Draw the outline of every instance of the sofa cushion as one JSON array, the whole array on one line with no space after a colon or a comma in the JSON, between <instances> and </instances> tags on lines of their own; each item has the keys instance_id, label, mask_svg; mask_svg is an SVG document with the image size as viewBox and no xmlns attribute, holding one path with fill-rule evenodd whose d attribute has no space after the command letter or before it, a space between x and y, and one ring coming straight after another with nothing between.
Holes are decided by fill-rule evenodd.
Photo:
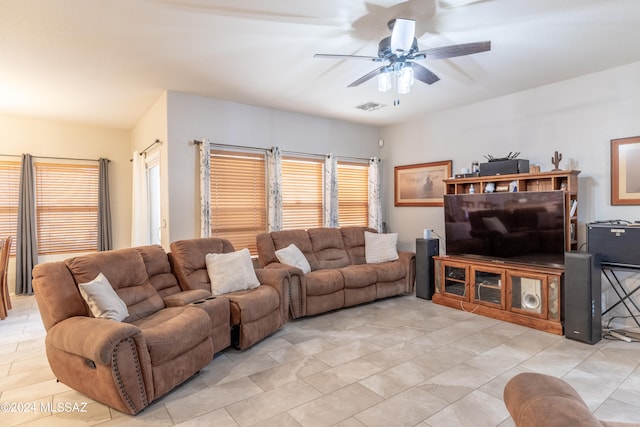
<instances>
[{"instance_id":1,"label":"sofa cushion","mask_svg":"<svg viewBox=\"0 0 640 427\"><path fill-rule=\"evenodd\" d=\"M257 288L260 284L256 276L251 259L249 249L245 248L236 252L224 253L210 253L205 255L205 262L211 285L211 291L213 295L223 295L232 292Z\"/></svg>"},{"instance_id":2,"label":"sofa cushion","mask_svg":"<svg viewBox=\"0 0 640 427\"><path fill-rule=\"evenodd\" d=\"M259 288L249 291L239 291L226 294L224 297L229 299L230 303L231 317L231 324L236 325L243 323L248 323L262 318L279 309L280 305L280 297L276 289L270 286L260 286Z\"/></svg>"},{"instance_id":3,"label":"sofa cushion","mask_svg":"<svg viewBox=\"0 0 640 427\"><path fill-rule=\"evenodd\" d=\"M288 246L284 248L277 250L275 253L280 263L292 266L300 269L305 274L311 272L311 267L308 261L300 250L296 245L292 243Z\"/></svg>"},{"instance_id":4,"label":"sofa cushion","mask_svg":"<svg viewBox=\"0 0 640 427\"><path fill-rule=\"evenodd\" d=\"M344 287L344 279L341 273L335 269L328 269L324 270L317 270L305 275L306 293L307 296L317 296L330 294L342 290Z\"/></svg>"},{"instance_id":5,"label":"sofa cushion","mask_svg":"<svg viewBox=\"0 0 640 427\"><path fill-rule=\"evenodd\" d=\"M365 245L365 257L367 263L377 263L397 260L399 258L397 250L397 240L398 234L396 233L381 234L364 231Z\"/></svg>"},{"instance_id":6,"label":"sofa cushion","mask_svg":"<svg viewBox=\"0 0 640 427\"><path fill-rule=\"evenodd\" d=\"M317 269L317 259L308 233L304 230L284 230L280 231L271 232L270 235L273 242L273 246L275 251L282 249L293 243L306 257L311 267L311 270ZM277 258L274 253L275 260L271 261L277 261Z\"/></svg>"},{"instance_id":7,"label":"sofa cushion","mask_svg":"<svg viewBox=\"0 0 640 427\"><path fill-rule=\"evenodd\" d=\"M147 316L163 308L165 303L149 281L141 254L133 248L92 253L78 257L68 259L64 262L72 274L76 283L85 283L94 279L100 272L104 274L115 291L127 306L129 314L125 321L130 322Z\"/></svg>"},{"instance_id":8,"label":"sofa cushion","mask_svg":"<svg viewBox=\"0 0 640 427\"><path fill-rule=\"evenodd\" d=\"M159 245L147 245L133 248L140 253L143 259L149 280L162 298L182 291L178 283L177 279L172 272L168 256L163 247Z\"/></svg>"},{"instance_id":9,"label":"sofa cushion","mask_svg":"<svg viewBox=\"0 0 640 427\"><path fill-rule=\"evenodd\" d=\"M338 228L315 228L307 230L309 235L315 255L317 259L317 266L312 265L312 270L321 269L332 269L344 267L350 264L350 260L347 252L345 248L341 232Z\"/></svg>"},{"instance_id":10,"label":"sofa cushion","mask_svg":"<svg viewBox=\"0 0 640 427\"><path fill-rule=\"evenodd\" d=\"M100 272L95 279L89 282L78 284L81 295L89 307L94 317L120 321L124 320L129 315L126 305L118 296L105 276Z\"/></svg>"},{"instance_id":11,"label":"sofa cushion","mask_svg":"<svg viewBox=\"0 0 640 427\"><path fill-rule=\"evenodd\" d=\"M205 255L211 253L227 253L235 251L232 244L226 239L214 238L199 238L176 241L170 244L171 252L169 257L173 265L173 270L182 289L186 290L203 289L209 292L211 291L210 282L205 262Z\"/></svg>"},{"instance_id":12,"label":"sofa cushion","mask_svg":"<svg viewBox=\"0 0 640 427\"><path fill-rule=\"evenodd\" d=\"M205 311L193 306L172 307L161 310L145 318L131 322L141 330L147 344L152 365L157 366L178 356L193 348L204 340L208 338L211 332L211 324L209 316Z\"/></svg>"},{"instance_id":13,"label":"sofa cushion","mask_svg":"<svg viewBox=\"0 0 640 427\"><path fill-rule=\"evenodd\" d=\"M352 265L339 269L344 279L344 288L360 288L376 284L377 278L376 266L364 264Z\"/></svg>"},{"instance_id":14,"label":"sofa cushion","mask_svg":"<svg viewBox=\"0 0 640 427\"><path fill-rule=\"evenodd\" d=\"M362 227L344 227L340 228L345 247L350 257L351 264L362 264L366 263L365 252L365 243L364 232L367 231L376 233L376 229L360 226Z\"/></svg>"}]
</instances>

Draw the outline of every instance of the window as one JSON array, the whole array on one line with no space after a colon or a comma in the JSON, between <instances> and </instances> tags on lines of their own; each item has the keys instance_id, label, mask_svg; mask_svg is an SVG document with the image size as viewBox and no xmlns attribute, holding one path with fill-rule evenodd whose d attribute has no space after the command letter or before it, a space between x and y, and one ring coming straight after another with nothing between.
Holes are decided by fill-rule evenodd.
<instances>
[{"instance_id":1,"label":"window","mask_svg":"<svg viewBox=\"0 0 640 427\"><path fill-rule=\"evenodd\" d=\"M265 155L261 154L212 150L210 158L211 210L211 230L212 236L228 239L236 249L248 248L253 255L257 255L256 240L256 235L267 230L266 200Z\"/></svg>"},{"instance_id":2,"label":"window","mask_svg":"<svg viewBox=\"0 0 640 427\"><path fill-rule=\"evenodd\" d=\"M343 162L339 161L337 165L338 191L338 202L339 224L341 227L350 226L368 226L368 164L359 163Z\"/></svg>"},{"instance_id":3,"label":"window","mask_svg":"<svg viewBox=\"0 0 640 427\"><path fill-rule=\"evenodd\" d=\"M15 246L18 212L19 191L20 171L20 162L4 161L0 161L0 236L4 237L8 236L12 236L12 244L11 255L15 255Z\"/></svg>"},{"instance_id":4,"label":"window","mask_svg":"<svg viewBox=\"0 0 640 427\"><path fill-rule=\"evenodd\" d=\"M304 229L323 226L323 161L302 158L288 157L283 157L281 162L282 180L282 229Z\"/></svg>"},{"instance_id":5,"label":"window","mask_svg":"<svg viewBox=\"0 0 640 427\"><path fill-rule=\"evenodd\" d=\"M97 164L60 164L35 162L37 243L39 254L66 253L82 251L97 251L98 205L99 169Z\"/></svg>"}]
</instances>

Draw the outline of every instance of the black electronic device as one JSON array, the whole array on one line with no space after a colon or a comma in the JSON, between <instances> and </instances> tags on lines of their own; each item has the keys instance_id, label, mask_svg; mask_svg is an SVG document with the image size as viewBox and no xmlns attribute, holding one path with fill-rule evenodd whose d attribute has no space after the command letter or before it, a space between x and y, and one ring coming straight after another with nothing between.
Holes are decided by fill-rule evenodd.
<instances>
[{"instance_id":1,"label":"black electronic device","mask_svg":"<svg viewBox=\"0 0 640 427\"><path fill-rule=\"evenodd\" d=\"M594 344L600 341L602 337L601 316L601 278L600 263L597 256L589 253L573 252L566 252L565 257L565 270L563 298L564 334L568 338L584 342L590 344Z\"/></svg>"},{"instance_id":2,"label":"black electronic device","mask_svg":"<svg viewBox=\"0 0 640 427\"><path fill-rule=\"evenodd\" d=\"M420 298L431 300L435 291L434 278L434 262L433 257L439 255L439 239L424 239L420 238L416 240L416 276L415 280L416 296Z\"/></svg>"},{"instance_id":3,"label":"black electronic device","mask_svg":"<svg viewBox=\"0 0 640 427\"><path fill-rule=\"evenodd\" d=\"M587 225L587 245L589 253L598 255L600 262L609 264L637 266L640 265L640 224L636 223L630 223L619 221L608 221L591 223Z\"/></svg>"},{"instance_id":4,"label":"black electronic device","mask_svg":"<svg viewBox=\"0 0 640 427\"><path fill-rule=\"evenodd\" d=\"M530 169L529 166L529 160L521 159L508 159L504 160L498 160L479 164L479 176L485 176L502 175L511 174L528 173Z\"/></svg>"},{"instance_id":5,"label":"black electronic device","mask_svg":"<svg viewBox=\"0 0 640 427\"><path fill-rule=\"evenodd\" d=\"M446 254L451 255L460 255L480 257L495 261L506 261L555 267L561 267L564 263L565 241L565 193L561 191L546 191L544 192L506 192L444 195L444 204L446 240Z\"/></svg>"}]
</instances>

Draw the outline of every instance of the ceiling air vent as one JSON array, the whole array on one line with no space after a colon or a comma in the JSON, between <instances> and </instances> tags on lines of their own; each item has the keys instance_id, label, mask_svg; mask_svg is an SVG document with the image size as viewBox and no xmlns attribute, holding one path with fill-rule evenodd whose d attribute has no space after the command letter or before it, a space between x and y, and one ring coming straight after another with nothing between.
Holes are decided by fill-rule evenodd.
<instances>
[{"instance_id":1,"label":"ceiling air vent","mask_svg":"<svg viewBox=\"0 0 640 427\"><path fill-rule=\"evenodd\" d=\"M374 111L386 106L383 104L376 103L374 102L368 102L363 104L356 106L357 109L360 109L364 111Z\"/></svg>"}]
</instances>

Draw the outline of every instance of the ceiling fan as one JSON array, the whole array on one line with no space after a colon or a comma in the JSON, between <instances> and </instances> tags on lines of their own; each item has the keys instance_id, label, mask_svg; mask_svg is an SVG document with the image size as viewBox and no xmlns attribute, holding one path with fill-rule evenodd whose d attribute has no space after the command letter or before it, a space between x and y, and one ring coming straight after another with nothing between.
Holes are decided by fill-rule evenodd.
<instances>
[{"instance_id":1,"label":"ceiling fan","mask_svg":"<svg viewBox=\"0 0 640 427\"><path fill-rule=\"evenodd\" d=\"M491 50L491 42L487 41L459 44L422 50L418 50L417 40L415 36L415 21L411 19L397 18L387 22L392 35L383 39L379 43L378 56L345 55L335 54L315 54L314 57L318 58L367 60L374 62L386 62L388 63L368 73L347 86L355 87L377 76L379 90L385 92L393 87L397 94L408 93L415 79L428 84L432 84L438 81L439 77L430 70L414 61L426 59L443 59L473 54ZM393 105L398 105L400 100L396 97Z\"/></svg>"}]
</instances>

